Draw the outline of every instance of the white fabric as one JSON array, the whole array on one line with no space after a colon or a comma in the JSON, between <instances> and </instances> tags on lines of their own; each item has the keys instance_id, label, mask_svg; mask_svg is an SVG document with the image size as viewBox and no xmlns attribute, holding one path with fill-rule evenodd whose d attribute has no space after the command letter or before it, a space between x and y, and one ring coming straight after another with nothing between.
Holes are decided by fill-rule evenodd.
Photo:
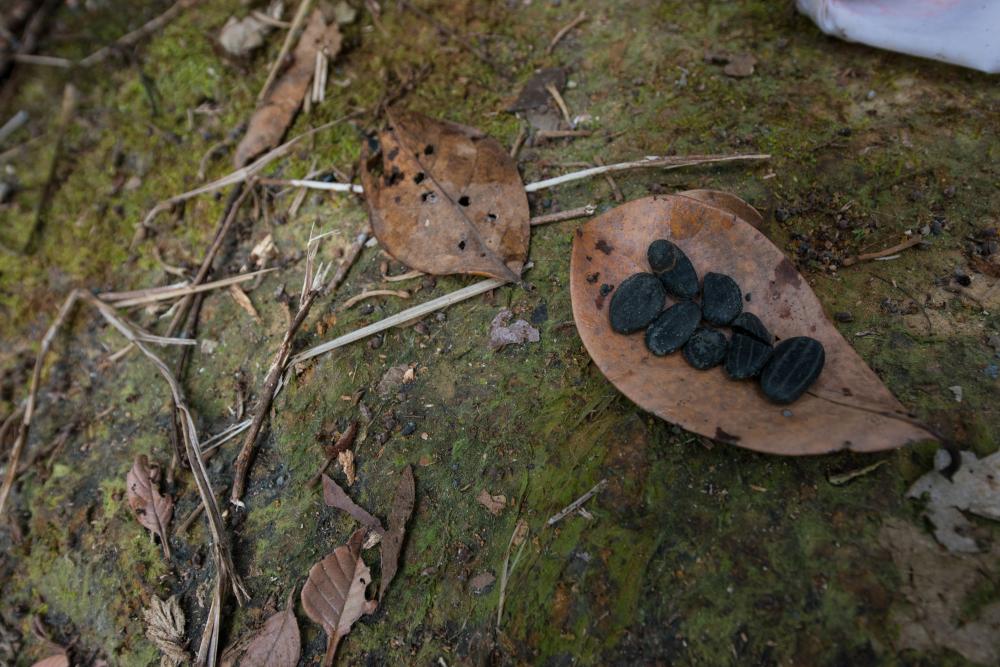
<instances>
[{"instance_id":1,"label":"white fabric","mask_svg":"<svg viewBox=\"0 0 1000 667\"><path fill-rule=\"evenodd\" d=\"M843 39L903 53L947 62L991 73L1000 73L1000 0L797 0L798 9L813 19L823 32Z\"/></svg>"}]
</instances>

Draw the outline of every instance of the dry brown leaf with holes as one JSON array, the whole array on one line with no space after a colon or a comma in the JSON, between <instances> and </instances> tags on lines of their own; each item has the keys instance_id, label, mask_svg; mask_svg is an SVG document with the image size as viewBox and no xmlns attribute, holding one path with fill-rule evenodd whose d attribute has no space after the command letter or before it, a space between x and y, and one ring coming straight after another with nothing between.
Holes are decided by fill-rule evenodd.
<instances>
[{"instance_id":1,"label":"dry brown leaf with holes","mask_svg":"<svg viewBox=\"0 0 1000 667\"><path fill-rule=\"evenodd\" d=\"M689 196L653 196L629 202L581 225L576 229L571 259L570 282L572 305L578 332L595 364L620 391L641 407L696 434L760 451L796 455L825 453L838 450L875 451L935 438L912 418L824 314L823 306L794 266L761 232L740 216L748 214L720 199L710 205ZM825 346L826 364L817 381L805 395L791 405L775 405L765 398L754 381L731 381L720 366L703 372L690 367L680 354L654 357L645 346L642 333L627 337L612 332L607 314L614 287L636 272L648 272L647 248L658 237L672 240L688 255L700 277L711 271L730 275L750 297L743 309L757 315L776 337L812 336Z\"/></svg>"},{"instance_id":2,"label":"dry brown leaf with holes","mask_svg":"<svg viewBox=\"0 0 1000 667\"><path fill-rule=\"evenodd\" d=\"M239 667L295 667L299 661L301 649L300 635L292 604L292 598L290 594L285 610L271 615L249 644L239 663Z\"/></svg>"},{"instance_id":3,"label":"dry brown leaf with holes","mask_svg":"<svg viewBox=\"0 0 1000 667\"><path fill-rule=\"evenodd\" d=\"M372 529L380 535L386 533L380 521L353 501L336 481L324 474L322 478L324 501L326 505L340 510L350 515L365 527Z\"/></svg>"},{"instance_id":4,"label":"dry brown leaf with holes","mask_svg":"<svg viewBox=\"0 0 1000 667\"><path fill-rule=\"evenodd\" d=\"M150 602L150 606L142 611L146 624L146 635L162 652L160 667L175 667L190 662L191 657L186 649L187 643L185 636L185 616L177 600L176 596L172 596L165 601L154 596Z\"/></svg>"},{"instance_id":5,"label":"dry brown leaf with holes","mask_svg":"<svg viewBox=\"0 0 1000 667\"><path fill-rule=\"evenodd\" d=\"M389 585L397 573L399 558L405 536L406 525L412 514L415 502L415 485L411 466L407 465L402 472L397 486L388 520L388 528L383 537L380 548L381 572L378 599L382 600Z\"/></svg>"},{"instance_id":6,"label":"dry brown leaf with holes","mask_svg":"<svg viewBox=\"0 0 1000 667\"><path fill-rule=\"evenodd\" d=\"M336 22L326 25L321 9L316 9L312 13L292 55L292 62L280 77L273 84L251 118L245 135L237 147L234 158L235 167L241 168L257 155L278 145L298 110L310 85L316 64L316 52L324 50L331 59L339 52L341 45L341 35Z\"/></svg>"},{"instance_id":7,"label":"dry brown leaf with holes","mask_svg":"<svg viewBox=\"0 0 1000 667\"><path fill-rule=\"evenodd\" d=\"M230 294L236 303L256 321L260 323L260 316L249 297L238 285L230 285L229 290Z\"/></svg>"},{"instance_id":8,"label":"dry brown leaf with holes","mask_svg":"<svg viewBox=\"0 0 1000 667\"><path fill-rule=\"evenodd\" d=\"M483 488L477 497L477 501L486 508L489 512L495 516L499 515L506 506L506 497L501 494L493 495Z\"/></svg>"},{"instance_id":9,"label":"dry brown leaf with holes","mask_svg":"<svg viewBox=\"0 0 1000 667\"><path fill-rule=\"evenodd\" d=\"M69 667L70 665L68 658L63 652L43 659L32 664L32 667Z\"/></svg>"},{"instance_id":10,"label":"dry brown leaf with holes","mask_svg":"<svg viewBox=\"0 0 1000 667\"><path fill-rule=\"evenodd\" d=\"M471 273L517 282L527 256L529 241L529 211L526 193L515 163L499 142L474 128L433 119L412 112L391 112L387 128L379 135L382 154L382 173L378 176L369 170L367 153L361 155L361 177L373 231L384 249L410 268L436 275Z\"/></svg>"},{"instance_id":11,"label":"dry brown leaf with holes","mask_svg":"<svg viewBox=\"0 0 1000 667\"><path fill-rule=\"evenodd\" d=\"M127 475L127 494L128 502L139 523L159 537L166 558L170 558L167 527L172 517L174 502L170 497L161 495L158 490L159 472L158 466L149 466L146 455L138 455L132 468Z\"/></svg>"},{"instance_id":12,"label":"dry brown leaf with holes","mask_svg":"<svg viewBox=\"0 0 1000 667\"><path fill-rule=\"evenodd\" d=\"M365 529L359 529L351 537L347 545L341 546L310 569L308 579L301 592L301 600L305 613L315 622L323 627L328 637L326 653L322 664L327 667L332 665L339 643L343 637L349 633L353 625L362 615L374 613L378 602L366 598L366 589L371 580L370 570L362 559L361 550Z\"/></svg>"}]
</instances>

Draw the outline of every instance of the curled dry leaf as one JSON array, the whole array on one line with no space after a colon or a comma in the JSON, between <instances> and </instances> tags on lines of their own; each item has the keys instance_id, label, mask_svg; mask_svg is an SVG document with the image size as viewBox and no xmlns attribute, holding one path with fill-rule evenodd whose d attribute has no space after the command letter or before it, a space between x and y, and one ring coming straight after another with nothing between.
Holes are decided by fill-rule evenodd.
<instances>
[{"instance_id":1,"label":"curled dry leaf","mask_svg":"<svg viewBox=\"0 0 1000 667\"><path fill-rule=\"evenodd\" d=\"M379 588L378 600L382 600L389 585L397 573L399 558L406 531L406 525L413 512L415 500L415 485L411 466L407 465L402 472L398 483L388 521L388 529L382 539L380 550L380 556L382 573Z\"/></svg>"},{"instance_id":2,"label":"curled dry leaf","mask_svg":"<svg viewBox=\"0 0 1000 667\"><path fill-rule=\"evenodd\" d=\"M977 553L981 550L975 539L967 534L973 526L961 512L966 511L988 519L1000 520L1000 451L980 460L972 452L962 451L960 465L950 479L937 470L925 474L912 485L906 495L911 498L927 497L926 516L935 527L934 534L939 542L953 552Z\"/></svg>"},{"instance_id":3,"label":"curled dry leaf","mask_svg":"<svg viewBox=\"0 0 1000 667\"><path fill-rule=\"evenodd\" d=\"M328 637L327 649L323 662L325 666L332 665L336 650L342 637L349 633L353 625L362 615L374 613L378 602L366 598L366 589L371 580L370 570L361 557L361 548L366 530L361 528L351 536L347 545L341 546L310 569L308 579L301 592L301 599L304 611L312 620L323 627Z\"/></svg>"},{"instance_id":4,"label":"curled dry leaf","mask_svg":"<svg viewBox=\"0 0 1000 667\"><path fill-rule=\"evenodd\" d=\"M326 505L343 511L351 516L364 526L373 530L381 535L386 533L379 520L354 502L337 482L324 474L322 478L324 499Z\"/></svg>"},{"instance_id":5,"label":"curled dry leaf","mask_svg":"<svg viewBox=\"0 0 1000 667\"><path fill-rule=\"evenodd\" d=\"M537 342L541 339L539 331L523 319L519 319L512 323L510 321L513 317L513 312L504 307L494 318L491 323L489 345L490 349L495 351L512 344L520 344L528 342Z\"/></svg>"},{"instance_id":6,"label":"curled dry leaf","mask_svg":"<svg viewBox=\"0 0 1000 667\"><path fill-rule=\"evenodd\" d=\"M842 449L872 451L896 447L934 437L907 415L903 407L828 320L818 299L790 261L759 231L731 211L706 204L687 196L649 197L627 203L577 228L572 253L570 278L573 312L579 334L596 365L617 388L641 407L692 432L759 451L793 455L816 454ZM757 315L778 338L808 335L820 341L826 349L826 366L811 390L791 406L770 404L754 382L731 381L720 367L706 371L692 370L678 353L661 358L650 355L641 334L623 337L612 332L608 319L609 289L634 273L649 271L646 256L648 245L657 238L671 239L688 255L700 277L711 270L731 275L749 298L744 309Z\"/></svg>"},{"instance_id":7,"label":"curled dry leaf","mask_svg":"<svg viewBox=\"0 0 1000 667\"><path fill-rule=\"evenodd\" d=\"M527 196L515 163L497 141L474 128L433 119L411 112L389 113L389 125L380 135L382 155L382 175L376 175L368 169L368 154L362 153L361 175L372 228L380 244L394 257L413 269L436 275L471 273L512 281L518 280L527 256L530 230Z\"/></svg>"},{"instance_id":8,"label":"curled dry leaf","mask_svg":"<svg viewBox=\"0 0 1000 667\"><path fill-rule=\"evenodd\" d=\"M139 523L159 537L166 558L170 558L167 527L172 517L173 501L170 497L161 495L158 490L159 470L157 466L149 466L146 455L138 455L132 468L127 475L127 494L128 502Z\"/></svg>"},{"instance_id":9,"label":"curled dry leaf","mask_svg":"<svg viewBox=\"0 0 1000 667\"><path fill-rule=\"evenodd\" d=\"M299 661L301 649L300 635L290 594L285 610L271 615L249 644L239 663L239 667L295 667Z\"/></svg>"},{"instance_id":10,"label":"curled dry leaf","mask_svg":"<svg viewBox=\"0 0 1000 667\"><path fill-rule=\"evenodd\" d=\"M309 88L316 64L316 52L323 50L332 58L339 52L341 45L341 35L336 22L327 25L320 10L316 8L311 15L294 51L291 64L268 91L266 96L251 118L245 135L237 147L234 158L235 167L240 168L246 165L253 157L266 150L277 146L296 114Z\"/></svg>"},{"instance_id":11,"label":"curled dry leaf","mask_svg":"<svg viewBox=\"0 0 1000 667\"><path fill-rule=\"evenodd\" d=\"M176 667L190 662L191 657L186 649L187 643L185 637L185 616L177 600L176 596L172 596L165 601L154 596L150 602L150 606L142 611L146 624L146 636L162 651L161 667Z\"/></svg>"}]
</instances>

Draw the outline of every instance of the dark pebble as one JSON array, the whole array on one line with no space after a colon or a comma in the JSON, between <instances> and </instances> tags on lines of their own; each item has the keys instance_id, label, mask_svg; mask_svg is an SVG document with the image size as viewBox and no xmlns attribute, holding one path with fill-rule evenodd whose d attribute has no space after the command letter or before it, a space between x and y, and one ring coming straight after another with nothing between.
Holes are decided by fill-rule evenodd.
<instances>
[{"instance_id":1,"label":"dark pebble","mask_svg":"<svg viewBox=\"0 0 1000 667\"><path fill-rule=\"evenodd\" d=\"M701 309L696 303L689 301L682 301L663 311L646 331L645 340L647 348L654 354L660 356L667 355L681 348L688 340L699 324L701 317Z\"/></svg>"},{"instance_id":2,"label":"dark pebble","mask_svg":"<svg viewBox=\"0 0 1000 667\"><path fill-rule=\"evenodd\" d=\"M850 323L854 321L854 318L852 313L845 311L841 311L834 314L834 317L837 322L844 323Z\"/></svg>"},{"instance_id":3,"label":"dark pebble","mask_svg":"<svg viewBox=\"0 0 1000 667\"><path fill-rule=\"evenodd\" d=\"M735 332L739 332L756 339L768 345L772 345L773 337L761 320L754 314L747 312L743 312L736 317L730 325Z\"/></svg>"},{"instance_id":4,"label":"dark pebble","mask_svg":"<svg viewBox=\"0 0 1000 667\"><path fill-rule=\"evenodd\" d=\"M617 289L612 296L609 309L610 324L614 331L624 334L634 333L647 327L657 316L663 307L665 296L664 289L658 278L650 273L638 273L626 279Z\"/></svg>"},{"instance_id":5,"label":"dark pebble","mask_svg":"<svg viewBox=\"0 0 1000 667\"><path fill-rule=\"evenodd\" d=\"M746 379L758 375L770 358L772 350L771 346L755 338L739 332L735 332L732 337L725 362L725 370L730 377L737 380Z\"/></svg>"},{"instance_id":6,"label":"dark pebble","mask_svg":"<svg viewBox=\"0 0 1000 667\"><path fill-rule=\"evenodd\" d=\"M732 278L724 274L714 273L709 273L704 276L702 306L704 318L713 324L722 325L727 325L742 312L742 296L740 288Z\"/></svg>"},{"instance_id":7,"label":"dark pebble","mask_svg":"<svg viewBox=\"0 0 1000 667\"><path fill-rule=\"evenodd\" d=\"M660 239L655 241L648 247L647 256L651 269L658 276L668 293L680 299L691 299L698 295L698 276L690 260L680 248L668 240Z\"/></svg>"},{"instance_id":8,"label":"dark pebble","mask_svg":"<svg viewBox=\"0 0 1000 667\"><path fill-rule=\"evenodd\" d=\"M775 347L771 357L761 374L760 381L763 392L770 400L780 404L786 404L794 402L808 389L821 373L825 360L825 351L820 341L807 337L794 337L782 341Z\"/></svg>"},{"instance_id":9,"label":"dark pebble","mask_svg":"<svg viewBox=\"0 0 1000 667\"><path fill-rule=\"evenodd\" d=\"M413 421L408 421L404 426L401 431L402 436L408 436L413 434L416 430L416 425Z\"/></svg>"},{"instance_id":10,"label":"dark pebble","mask_svg":"<svg viewBox=\"0 0 1000 667\"><path fill-rule=\"evenodd\" d=\"M729 343L725 335L719 330L708 328L697 328L683 348L683 355L690 365L699 370L705 370L718 365L726 358Z\"/></svg>"}]
</instances>

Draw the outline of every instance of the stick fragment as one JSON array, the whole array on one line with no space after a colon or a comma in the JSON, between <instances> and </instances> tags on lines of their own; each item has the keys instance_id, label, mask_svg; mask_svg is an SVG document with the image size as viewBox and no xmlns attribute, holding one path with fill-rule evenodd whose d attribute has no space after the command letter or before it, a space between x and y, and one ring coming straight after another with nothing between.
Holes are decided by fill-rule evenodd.
<instances>
[{"instance_id":1,"label":"stick fragment","mask_svg":"<svg viewBox=\"0 0 1000 667\"><path fill-rule=\"evenodd\" d=\"M588 491L568 505L562 510L547 520L547 525L551 526L565 518L567 516L578 510L591 498L603 489L607 484L607 478L601 480Z\"/></svg>"},{"instance_id":2,"label":"stick fragment","mask_svg":"<svg viewBox=\"0 0 1000 667\"><path fill-rule=\"evenodd\" d=\"M574 19L574 20L559 30L551 41L546 50L546 55L550 55L559 42L570 32L589 18L584 10Z\"/></svg>"}]
</instances>

